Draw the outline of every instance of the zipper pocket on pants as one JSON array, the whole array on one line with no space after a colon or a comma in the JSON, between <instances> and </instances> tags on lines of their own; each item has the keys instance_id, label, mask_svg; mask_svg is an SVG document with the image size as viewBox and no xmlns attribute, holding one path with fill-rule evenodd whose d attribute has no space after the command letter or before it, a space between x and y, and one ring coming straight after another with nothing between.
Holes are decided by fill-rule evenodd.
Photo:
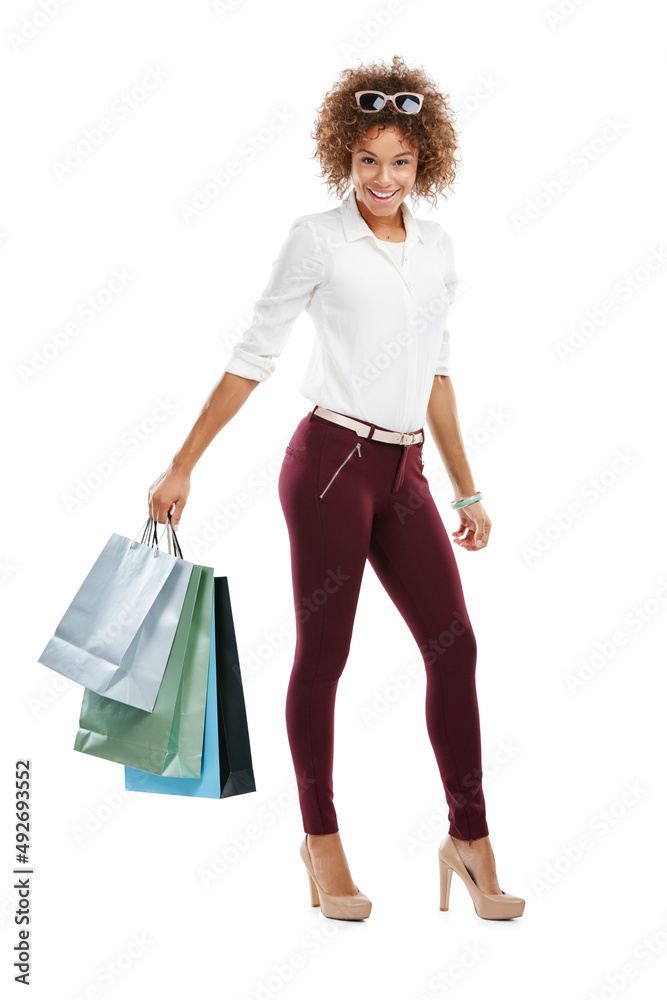
<instances>
[{"instance_id":1,"label":"zipper pocket on pants","mask_svg":"<svg viewBox=\"0 0 667 1000\"><path fill-rule=\"evenodd\" d=\"M320 495L320 499L322 498L336 477L343 467L352 456L356 450L361 458L361 451L360 444L358 441L357 443L350 453L346 458L341 464L332 477L322 493Z\"/></svg>"}]
</instances>

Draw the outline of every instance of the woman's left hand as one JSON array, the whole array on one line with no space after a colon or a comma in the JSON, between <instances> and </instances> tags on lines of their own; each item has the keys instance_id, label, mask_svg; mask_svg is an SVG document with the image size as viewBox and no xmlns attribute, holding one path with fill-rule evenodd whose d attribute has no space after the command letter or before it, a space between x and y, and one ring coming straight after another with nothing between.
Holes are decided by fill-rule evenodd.
<instances>
[{"instance_id":1,"label":"woman's left hand","mask_svg":"<svg viewBox=\"0 0 667 1000\"><path fill-rule=\"evenodd\" d=\"M461 508L457 508L461 523L459 528L452 533L455 542L465 549L472 551L476 551L485 547L488 542L491 526L491 521L483 507L480 500Z\"/></svg>"}]
</instances>

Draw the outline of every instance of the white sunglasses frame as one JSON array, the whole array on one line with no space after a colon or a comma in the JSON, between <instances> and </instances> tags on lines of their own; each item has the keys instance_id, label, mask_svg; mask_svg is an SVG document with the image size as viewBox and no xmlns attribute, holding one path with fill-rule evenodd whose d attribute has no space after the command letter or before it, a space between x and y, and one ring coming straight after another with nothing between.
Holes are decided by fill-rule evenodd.
<instances>
[{"instance_id":1,"label":"white sunglasses frame","mask_svg":"<svg viewBox=\"0 0 667 1000\"><path fill-rule=\"evenodd\" d=\"M377 113L385 108L388 101L392 101L397 112L409 115L419 113L423 106L424 95L413 91L399 92L393 95L387 95L378 90L362 90L355 93L355 98L360 111L364 113ZM420 97L420 106L415 112L408 112L404 111L398 107L394 98L404 95ZM360 106L359 99L362 94L377 94L383 97L385 102L381 109L365 109Z\"/></svg>"}]
</instances>

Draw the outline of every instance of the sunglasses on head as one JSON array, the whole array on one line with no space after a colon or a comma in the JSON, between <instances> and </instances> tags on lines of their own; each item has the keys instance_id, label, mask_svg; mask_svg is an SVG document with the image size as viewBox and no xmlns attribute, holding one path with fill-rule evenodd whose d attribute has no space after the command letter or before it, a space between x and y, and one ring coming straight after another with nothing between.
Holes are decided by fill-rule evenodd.
<instances>
[{"instance_id":1,"label":"sunglasses on head","mask_svg":"<svg viewBox=\"0 0 667 1000\"><path fill-rule=\"evenodd\" d=\"M378 91L367 90L355 92L356 103L363 112L376 112L384 108L388 100L392 101L397 111L407 114L414 114L420 111L423 101L424 95L410 92L401 92L390 96Z\"/></svg>"}]
</instances>

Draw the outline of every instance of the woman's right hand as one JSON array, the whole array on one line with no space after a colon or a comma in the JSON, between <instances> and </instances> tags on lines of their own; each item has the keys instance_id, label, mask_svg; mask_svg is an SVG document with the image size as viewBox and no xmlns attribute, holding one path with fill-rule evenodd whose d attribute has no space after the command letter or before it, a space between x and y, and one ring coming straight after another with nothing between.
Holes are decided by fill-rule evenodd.
<instances>
[{"instance_id":1,"label":"woman's right hand","mask_svg":"<svg viewBox=\"0 0 667 1000\"><path fill-rule=\"evenodd\" d=\"M154 481L149 488L148 497L149 514L160 524L166 523L168 512L172 509L172 526L176 531L190 491L190 476L170 468Z\"/></svg>"}]
</instances>

